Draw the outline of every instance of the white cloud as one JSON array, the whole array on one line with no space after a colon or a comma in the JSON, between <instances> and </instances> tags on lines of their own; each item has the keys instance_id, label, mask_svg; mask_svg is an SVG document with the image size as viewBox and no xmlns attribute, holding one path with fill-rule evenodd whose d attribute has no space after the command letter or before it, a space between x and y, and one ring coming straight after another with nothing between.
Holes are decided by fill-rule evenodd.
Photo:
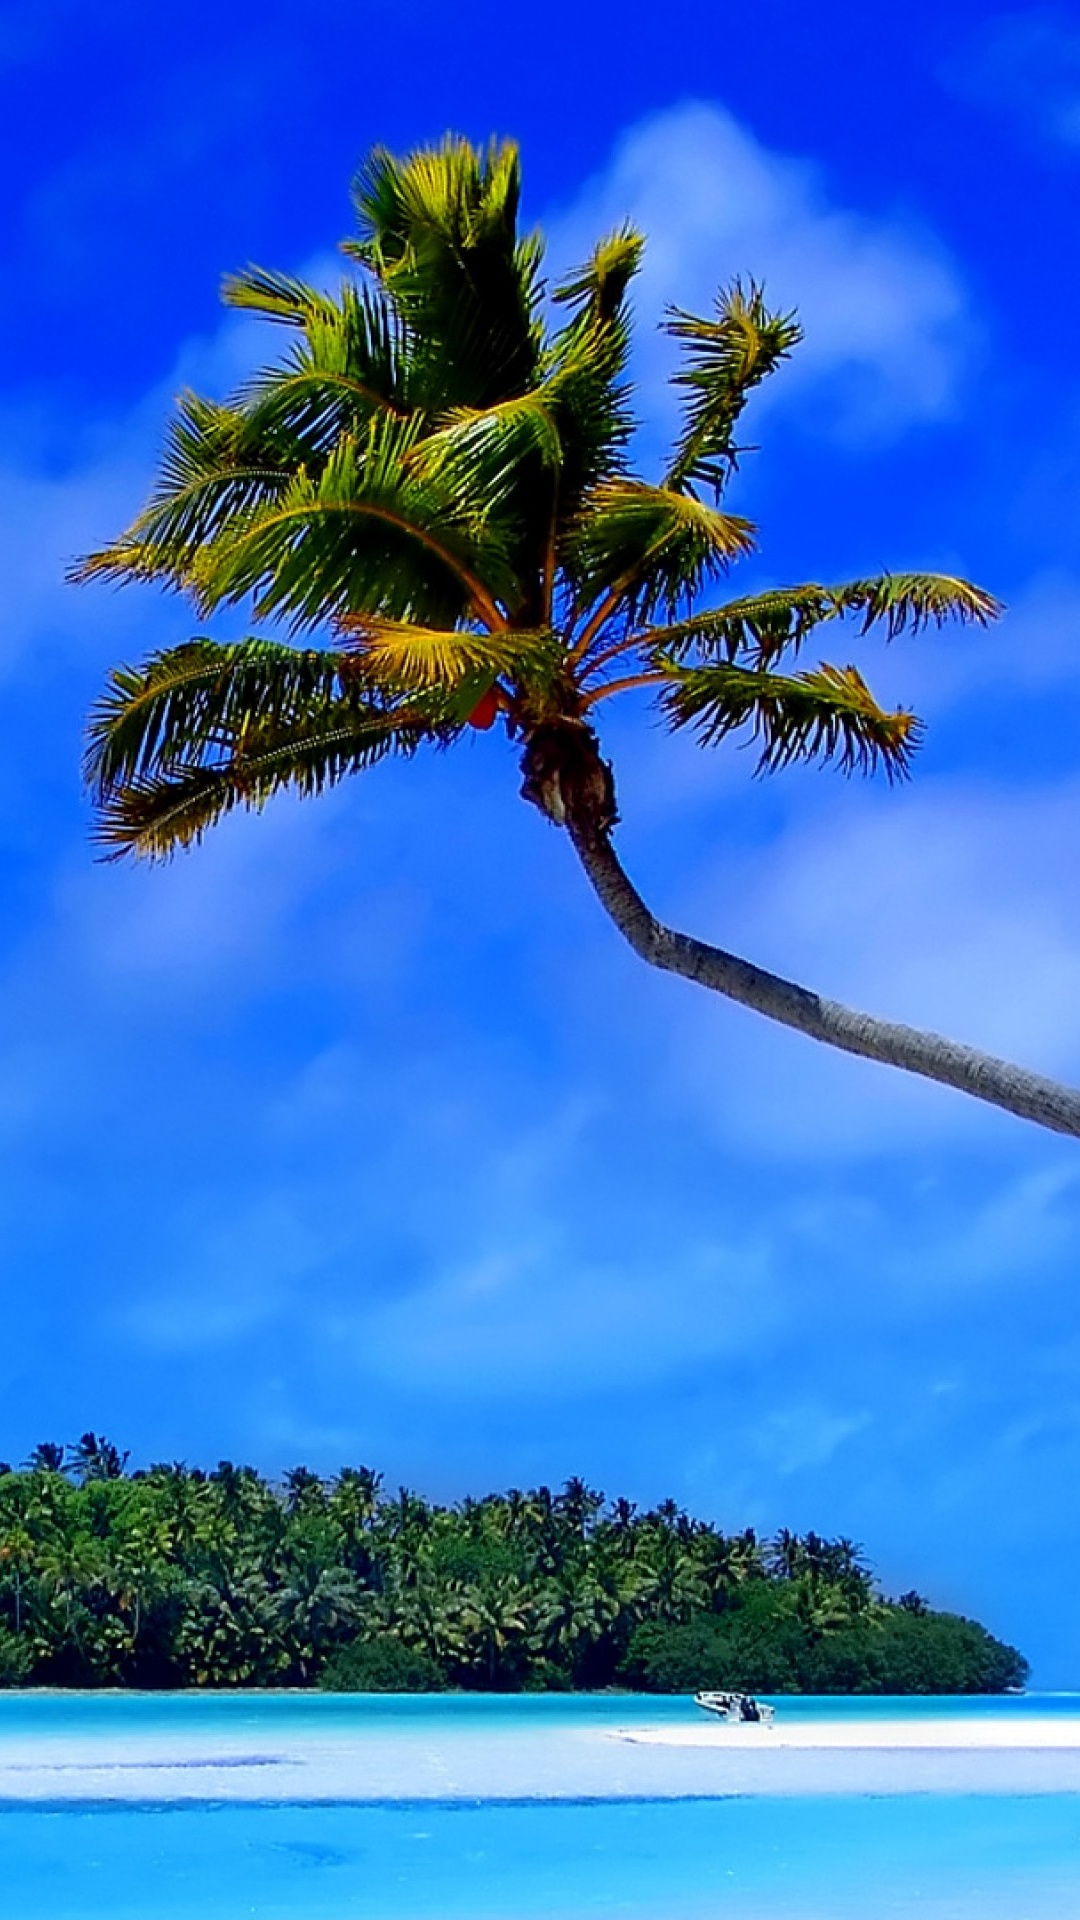
<instances>
[{"instance_id":1,"label":"white cloud","mask_svg":"<svg viewBox=\"0 0 1080 1920\"><path fill-rule=\"evenodd\" d=\"M799 397L814 404L814 426L848 437L877 439L951 412L974 337L964 287L943 249L928 232L897 212L873 216L836 203L817 165L766 148L728 112L711 104L688 103L641 123L622 138L605 173L588 184L573 205L548 223L553 264L564 265L586 256L599 236L629 217L646 232L649 242L638 296L643 326L638 356L648 412L671 411L666 379L671 360L668 343L650 331L667 303L706 312L718 285L737 274L763 280L773 305L797 308L807 335L804 344L769 389L770 400Z\"/></svg>"},{"instance_id":2,"label":"white cloud","mask_svg":"<svg viewBox=\"0 0 1080 1920\"><path fill-rule=\"evenodd\" d=\"M951 710L960 699L1003 698L1014 710L1019 699L1050 696L1055 705L1045 715L1052 723L1064 689L1072 689L1080 675L1080 578L1061 566L1036 573L1006 607L1001 618L986 628L953 626L939 632L932 629L887 647L877 647L869 673L878 699L914 707L933 728L936 717ZM820 649L832 658L857 653L862 660L866 649L854 626L824 631Z\"/></svg>"},{"instance_id":3,"label":"white cloud","mask_svg":"<svg viewBox=\"0 0 1080 1920\"><path fill-rule=\"evenodd\" d=\"M1080 1176L1069 1147L1064 1144L1059 1158L1031 1169L1026 1167L1004 1180L981 1204L971 1203L952 1224L936 1215L931 1240L922 1247L918 1260L911 1259L911 1243L884 1251L881 1265L890 1285L909 1302L924 1308L943 1292L976 1296L985 1304L998 1291L1010 1292L1023 1274L1029 1300L1073 1259L1080 1213ZM944 1379L934 1389L943 1396L955 1391L957 1383Z\"/></svg>"},{"instance_id":4,"label":"white cloud","mask_svg":"<svg viewBox=\"0 0 1080 1920\"><path fill-rule=\"evenodd\" d=\"M763 1248L681 1244L638 1258L592 1263L557 1234L550 1210L542 1205L503 1243L462 1262L445 1262L433 1280L394 1303L340 1324L335 1337L351 1342L361 1368L379 1378L453 1399L512 1399L522 1394L562 1396L641 1386L708 1359L730 1359L761 1347L779 1312ZM547 1213L547 1226L537 1233L537 1214ZM481 1246L488 1237L481 1225L476 1237Z\"/></svg>"},{"instance_id":5,"label":"white cloud","mask_svg":"<svg viewBox=\"0 0 1080 1920\"><path fill-rule=\"evenodd\" d=\"M33 647L68 653L77 650L86 661L113 662L128 648L166 644L191 632L194 618L189 609L150 590L117 593L102 585L75 587L66 578L73 561L119 534L148 496L163 432L176 393L188 386L215 393L229 392L255 364L259 347L257 323L244 316L229 316L212 333L182 342L170 373L123 415L105 425L79 423L68 444L74 455L64 468L52 468L40 445L49 439L48 425L10 413L3 415L5 458L0 465L0 563L5 583L5 619L0 645L0 670L9 672Z\"/></svg>"},{"instance_id":6,"label":"white cloud","mask_svg":"<svg viewBox=\"0 0 1080 1920\"><path fill-rule=\"evenodd\" d=\"M1074 840L1080 788L1076 780L1022 789L952 778L893 793L828 791L811 776L790 782L771 833L752 841L721 818L710 853L689 861L650 903L671 924L713 941L816 991L879 1015L946 1034L1058 1078L1080 1078L1080 1005L1075 992L1080 945L1080 890L1062 851ZM813 1043L699 989L668 981L655 1017L663 1020L667 1085L690 1099L695 1118L722 1140L808 1155L862 1154L953 1138L990 1141L986 1129L1018 1125L961 1095ZM643 865L628 837L621 852L639 878ZM593 966L581 978L582 994L599 995ZM671 845L672 824L661 819L659 841Z\"/></svg>"}]
</instances>

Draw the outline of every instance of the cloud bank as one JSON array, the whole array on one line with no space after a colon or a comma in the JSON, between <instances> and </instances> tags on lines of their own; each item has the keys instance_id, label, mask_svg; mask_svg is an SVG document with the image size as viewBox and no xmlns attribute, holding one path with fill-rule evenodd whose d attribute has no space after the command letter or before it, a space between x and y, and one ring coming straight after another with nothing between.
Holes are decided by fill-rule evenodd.
<instances>
[{"instance_id":1,"label":"cloud bank","mask_svg":"<svg viewBox=\"0 0 1080 1920\"><path fill-rule=\"evenodd\" d=\"M797 403L814 425L844 439L879 444L916 424L952 414L975 339L962 275L933 235L900 211L872 214L838 203L821 168L810 161L774 152L720 105L694 101L651 118L624 135L604 173L588 183L573 204L548 224L551 260L565 266L585 257L598 237L629 217L649 238L637 301L642 323L638 354L646 411L671 410L666 378L673 361L667 342L651 333L667 304L708 312L718 285L738 275L763 282L772 305L797 309L806 337L791 364L768 389L771 404Z\"/></svg>"}]
</instances>

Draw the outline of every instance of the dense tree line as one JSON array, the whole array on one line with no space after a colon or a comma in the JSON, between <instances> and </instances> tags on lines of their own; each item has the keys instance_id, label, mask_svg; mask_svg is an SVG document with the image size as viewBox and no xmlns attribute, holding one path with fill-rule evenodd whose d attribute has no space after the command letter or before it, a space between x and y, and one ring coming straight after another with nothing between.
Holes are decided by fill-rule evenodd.
<instances>
[{"instance_id":1,"label":"dense tree line","mask_svg":"<svg viewBox=\"0 0 1080 1920\"><path fill-rule=\"evenodd\" d=\"M731 1535L687 1515L671 1500L645 1513L571 1478L557 1494L543 1486L440 1507L403 1488L392 1497L368 1468L346 1468L329 1481L300 1466L274 1486L250 1468L223 1461L210 1473L175 1462L128 1473L126 1455L91 1432L70 1449L43 1443L19 1471L0 1463L0 1685L164 1687L321 1686L362 1689L577 1689L630 1686L658 1692L727 1685L764 1691L863 1692L983 1692L1023 1684L1024 1658L971 1621L931 1611L917 1593L886 1601L853 1543L785 1532L764 1542L751 1530Z\"/></svg>"}]
</instances>

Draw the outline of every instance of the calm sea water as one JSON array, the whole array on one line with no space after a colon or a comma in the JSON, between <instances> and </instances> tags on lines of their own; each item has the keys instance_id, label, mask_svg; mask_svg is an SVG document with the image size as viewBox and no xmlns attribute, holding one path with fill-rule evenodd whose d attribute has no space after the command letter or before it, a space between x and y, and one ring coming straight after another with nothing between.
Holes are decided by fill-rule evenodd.
<instances>
[{"instance_id":1,"label":"calm sea water","mask_svg":"<svg viewBox=\"0 0 1080 1920\"><path fill-rule=\"evenodd\" d=\"M68 1737L129 1731L143 1735L173 1730L211 1736L217 1731L258 1728L270 1733L338 1730L358 1735L391 1727L396 1735L414 1729L421 1735L451 1727L524 1731L531 1727L702 1724L701 1712L687 1696L547 1694L359 1695L261 1691L257 1693L169 1693L0 1691L0 1743L8 1736ZM776 1706L784 1721L938 1719L952 1715L1020 1718L1067 1717L1080 1720L1080 1692L1001 1696L760 1696Z\"/></svg>"},{"instance_id":2,"label":"calm sea water","mask_svg":"<svg viewBox=\"0 0 1080 1920\"><path fill-rule=\"evenodd\" d=\"M895 1920L1066 1920L1080 1913L1080 1796L1043 1794L1028 1798L944 1796L568 1801L223 1804L148 1802L0 1804L0 1912L5 1920L400 1920L535 1920ZM371 1700L345 1697L30 1695L0 1695L0 1752L30 1735L54 1741L125 1732L273 1735L312 1728L377 1741L386 1730L494 1735L560 1724L584 1728L622 1721L671 1723L694 1713L684 1701L609 1698ZM937 1716L957 1709L957 1701L783 1701L783 1716ZM959 1702L963 1713L1080 1714L1076 1695Z\"/></svg>"}]
</instances>

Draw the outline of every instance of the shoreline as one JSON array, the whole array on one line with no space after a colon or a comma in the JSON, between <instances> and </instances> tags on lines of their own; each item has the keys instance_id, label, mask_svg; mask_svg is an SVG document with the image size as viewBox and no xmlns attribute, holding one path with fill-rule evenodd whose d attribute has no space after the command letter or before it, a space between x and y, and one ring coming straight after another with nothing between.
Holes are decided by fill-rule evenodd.
<instances>
[{"instance_id":1,"label":"shoreline","mask_svg":"<svg viewBox=\"0 0 1080 1920\"><path fill-rule=\"evenodd\" d=\"M783 1723L780 1718L767 1726L749 1723L629 1727L612 1730L611 1736L634 1744L699 1749L893 1751L932 1750L964 1751L999 1750L1080 1752L1080 1718L1072 1721L1043 1716L942 1715L916 1721L896 1719L863 1722L843 1719Z\"/></svg>"},{"instance_id":2,"label":"shoreline","mask_svg":"<svg viewBox=\"0 0 1080 1920\"><path fill-rule=\"evenodd\" d=\"M914 1720L779 1722L766 1726L721 1724L501 1727L417 1725L395 1729L294 1729L248 1724L229 1729L25 1733L0 1736L0 1807L90 1803L120 1806L235 1802L395 1804L493 1802L938 1794L997 1795L1080 1794L1080 1718L951 1715Z\"/></svg>"}]
</instances>

